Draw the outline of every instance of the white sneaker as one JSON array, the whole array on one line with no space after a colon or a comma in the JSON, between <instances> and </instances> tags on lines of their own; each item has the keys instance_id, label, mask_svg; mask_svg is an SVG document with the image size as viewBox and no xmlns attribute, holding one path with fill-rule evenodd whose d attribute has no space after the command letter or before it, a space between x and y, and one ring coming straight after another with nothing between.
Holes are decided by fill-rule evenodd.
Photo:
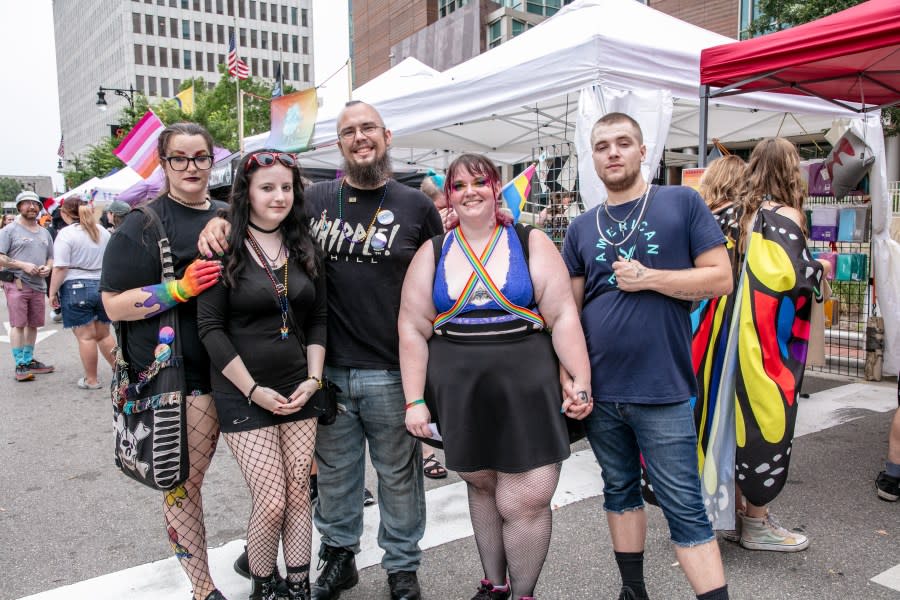
<instances>
[{"instance_id":1,"label":"white sneaker","mask_svg":"<svg viewBox=\"0 0 900 600\"><path fill-rule=\"evenodd\" d=\"M745 513L741 510L737 510L735 517L735 529L719 530L717 532L722 539L735 543L740 543L742 528L742 518Z\"/></svg>"},{"instance_id":2,"label":"white sneaker","mask_svg":"<svg viewBox=\"0 0 900 600\"><path fill-rule=\"evenodd\" d=\"M741 533L740 542L741 546L747 549L768 551L791 552L796 552L804 550L809 546L809 540L805 535L785 529L777 522L771 513L767 512L765 518L754 518L745 515L741 517Z\"/></svg>"}]
</instances>

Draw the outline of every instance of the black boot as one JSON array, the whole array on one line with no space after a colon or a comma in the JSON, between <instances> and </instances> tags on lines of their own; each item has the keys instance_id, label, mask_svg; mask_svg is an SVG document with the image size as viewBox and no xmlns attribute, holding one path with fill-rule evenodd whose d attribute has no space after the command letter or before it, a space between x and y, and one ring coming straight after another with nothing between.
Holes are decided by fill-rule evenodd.
<instances>
[{"instance_id":1,"label":"black boot","mask_svg":"<svg viewBox=\"0 0 900 600\"><path fill-rule=\"evenodd\" d=\"M339 547L333 547L323 544L320 550L320 568L324 562L321 574L312 587L311 594L312 600L333 600L339 598L342 591L352 588L358 583L358 575L353 552L347 548Z\"/></svg>"},{"instance_id":2,"label":"black boot","mask_svg":"<svg viewBox=\"0 0 900 600\"><path fill-rule=\"evenodd\" d=\"M310 600L311 596L310 584L308 578L300 582L288 582L286 596L287 600Z\"/></svg>"},{"instance_id":3,"label":"black boot","mask_svg":"<svg viewBox=\"0 0 900 600\"><path fill-rule=\"evenodd\" d=\"M248 600L277 600L278 596L277 593L278 583L273 572L271 576L261 578L256 576L251 577L252 586L251 593Z\"/></svg>"}]
</instances>

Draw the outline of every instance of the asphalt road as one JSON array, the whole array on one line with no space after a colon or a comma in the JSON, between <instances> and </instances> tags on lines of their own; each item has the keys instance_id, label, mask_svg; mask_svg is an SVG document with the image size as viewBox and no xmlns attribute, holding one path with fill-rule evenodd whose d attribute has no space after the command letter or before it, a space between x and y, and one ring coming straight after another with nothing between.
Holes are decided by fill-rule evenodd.
<instances>
[{"instance_id":1,"label":"asphalt road","mask_svg":"<svg viewBox=\"0 0 900 600\"><path fill-rule=\"evenodd\" d=\"M164 532L160 495L128 480L113 468L111 412L105 391L84 391L75 386L81 372L74 337L54 323L45 329L57 332L38 343L37 358L56 365L57 372L24 384L14 382L9 352L0 361L0 370L5 369L0 388L0 557L0 600L20 598L171 556ZM900 564L900 503L879 502L874 493L874 477L884 461L890 413L854 408L837 412L838 424L796 440L789 483L772 508L785 526L801 528L812 539L809 550L795 554L752 552L726 542L721 543L732 599L899 599L900 591L870 582L871 578ZM619 580L601 507L602 497L596 496L558 509L555 513L553 541L536 596L547 599L617 598ZM225 444L221 443L203 488L211 548L244 537L250 501L245 484ZM473 538L467 537L426 550L420 576L426 598L472 598L481 572ZM653 598L693 598L688 586L676 564L660 510L650 508L646 566L648 586ZM359 586L342 596L346 600L388 598L385 573L377 566L363 569ZM849 382L808 376L805 390L812 393ZM453 473L446 481L426 481L428 490L460 481ZM885 382L884 395L893 397L896 383ZM4 300L0 294L0 322L7 320ZM104 365L101 377L108 383L109 371Z\"/></svg>"}]
</instances>

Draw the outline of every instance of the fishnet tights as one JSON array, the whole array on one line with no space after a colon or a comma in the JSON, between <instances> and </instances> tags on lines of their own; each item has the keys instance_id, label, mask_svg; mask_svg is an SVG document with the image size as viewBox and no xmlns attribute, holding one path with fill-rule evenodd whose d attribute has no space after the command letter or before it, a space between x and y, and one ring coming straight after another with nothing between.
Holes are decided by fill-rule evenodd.
<instances>
[{"instance_id":1,"label":"fishnet tights","mask_svg":"<svg viewBox=\"0 0 900 600\"><path fill-rule=\"evenodd\" d=\"M283 539L284 552L289 581L302 581L308 577L312 536L312 526L309 493L309 474L315 442L317 419L312 418L244 432L223 434L238 463L251 492L252 509L248 527L247 549L251 573L258 577L267 577L274 571L278 552L279 538Z\"/></svg>"},{"instance_id":2,"label":"fishnet tights","mask_svg":"<svg viewBox=\"0 0 900 600\"><path fill-rule=\"evenodd\" d=\"M188 396L186 406L187 437L190 462L190 472L188 480L180 486L164 494L164 516L171 546L192 585L195 598L204 599L215 589L210 573L207 557L207 546L201 490L204 477L216 449L219 432L217 414L211 395Z\"/></svg>"},{"instance_id":3,"label":"fishnet tights","mask_svg":"<svg viewBox=\"0 0 900 600\"><path fill-rule=\"evenodd\" d=\"M551 500L559 479L561 464L557 463L521 473L505 473L489 470L458 473L467 484L470 514L476 542L486 578L496 585L503 585L508 571L513 597L532 596L548 551L552 529Z\"/></svg>"}]
</instances>

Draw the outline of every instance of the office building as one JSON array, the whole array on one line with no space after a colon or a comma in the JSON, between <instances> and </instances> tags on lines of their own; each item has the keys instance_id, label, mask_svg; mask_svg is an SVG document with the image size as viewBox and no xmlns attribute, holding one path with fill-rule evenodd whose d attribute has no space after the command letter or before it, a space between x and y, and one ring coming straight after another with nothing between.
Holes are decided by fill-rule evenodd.
<instances>
[{"instance_id":1,"label":"office building","mask_svg":"<svg viewBox=\"0 0 900 600\"><path fill-rule=\"evenodd\" d=\"M106 92L107 112L97 111L97 92L100 87L134 90L147 96L151 103L174 96L185 79L201 77L212 87L220 78L218 65L225 64L230 36L235 35L240 57L248 64L252 76L274 81L275 65L281 60L283 80L297 89L309 88L314 82L312 41L313 21L310 0L275 0L268 2L252 0L53 0L61 126L66 145L67 159L84 152L89 145L98 143L117 122L116 116L127 103L126 95Z\"/></svg>"}]
</instances>

